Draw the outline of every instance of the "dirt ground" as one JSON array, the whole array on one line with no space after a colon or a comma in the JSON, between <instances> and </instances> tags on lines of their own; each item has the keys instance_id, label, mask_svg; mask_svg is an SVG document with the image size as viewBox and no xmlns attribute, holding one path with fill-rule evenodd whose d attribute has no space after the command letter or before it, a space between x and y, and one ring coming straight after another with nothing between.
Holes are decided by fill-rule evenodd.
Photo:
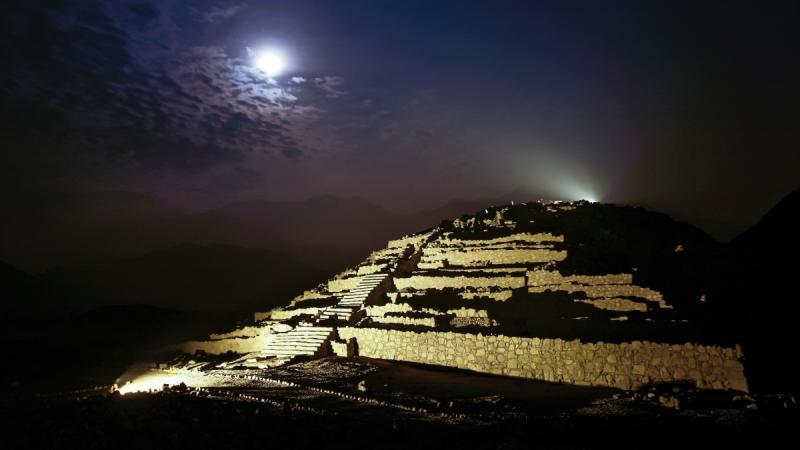
<instances>
[{"instance_id":1,"label":"dirt ground","mask_svg":"<svg viewBox=\"0 0 800 450\"><path fill-rule=\"evenodd\" d=\"M51 394L6 390L3 396L3 419L7 448L261 448L284 446L295 448L503 448L673 448L685 445L734 448L785 448L797 441L797 409L790 405L794 398L755 399L748 407L720 395L703 402L688 400L703 397L699 393L680 392L681 408L661 406L657 400L660 391L629 393L615 390L564 385L483 375L468 372L377 360L328 358L265 371L170 372L164 379L164 371L131 371L138 380L150 380L160 393L109 394L104 386ZM173 386L162 392L162 380Z\"/></svg>"}]
</instances>

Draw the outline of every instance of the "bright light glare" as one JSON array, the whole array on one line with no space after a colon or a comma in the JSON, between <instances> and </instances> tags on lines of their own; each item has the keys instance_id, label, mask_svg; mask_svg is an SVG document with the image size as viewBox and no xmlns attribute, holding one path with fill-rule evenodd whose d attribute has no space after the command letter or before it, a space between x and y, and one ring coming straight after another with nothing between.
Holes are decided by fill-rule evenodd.
<instances>
[{"instance_id":1,"label":"bright light glare","mask_svg":"<svg viewBox=\"0 0 800 450\"><path fill-rule=\"evenodd\" d=\"M118 388L121 395L136 392L155 392L163 390L165 384L172 386L188 381L188 377L179 374L157 373L147 373Z\"/></svg>"},{"instance_id":2,"label":"bright light glare","mask_svg":"<svg viewBox=\"0 0 800 450\"><path fill-rule=\"evenodd\" d=\"M269 77L274 77L280 75L284 70L286 66L285 60L279 53L269 50L259 52L255 56L254 63L255 67L262 71Z\"/></svg>"},{"instance_id":3,"label":"bright light glare","mask_svg":"<svg viewBox=\"0 0 800 450\"><path fill-rule=\"evenodd\" d=\"M592 203L596 203L600 200L597 194L587 186L574 180L563 180L560 184L560 189L563 193L564 198L573 201L584 200Z\"/></svg>"}]
</instances>

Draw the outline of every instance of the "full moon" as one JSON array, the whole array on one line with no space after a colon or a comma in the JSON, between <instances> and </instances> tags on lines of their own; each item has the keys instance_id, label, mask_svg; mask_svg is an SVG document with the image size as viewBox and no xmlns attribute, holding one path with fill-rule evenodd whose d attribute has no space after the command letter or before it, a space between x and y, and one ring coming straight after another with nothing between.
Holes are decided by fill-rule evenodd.
<instances>
[{"instance_id":1,"label":"full moon","mask_svg":"<svg viewBox=\"0 0 800 450\"><path fill-rule=\"evenodd\" d=\"M262 51L255 55L254 66L263 72L269 77L273 77L281 74L285 68L285 62L283 57L279 54L273 51Z\"/></svg>"}]
</instances>

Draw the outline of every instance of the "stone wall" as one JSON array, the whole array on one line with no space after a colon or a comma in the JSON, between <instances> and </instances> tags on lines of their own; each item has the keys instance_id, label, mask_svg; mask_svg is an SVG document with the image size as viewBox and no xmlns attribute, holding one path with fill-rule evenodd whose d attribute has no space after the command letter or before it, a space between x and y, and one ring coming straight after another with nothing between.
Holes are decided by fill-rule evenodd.
<instances>
[{"instance_id":1,"label":"stone wall","mask_svg":"<svg viewBox=\"0 0 800 450\"><path fill-rule=\"evenodd\" d=\"M486 373L584 385L608 386L626 389L634 389L652 382L692 381L699 388L748 390L738 349L688 344L674 345L635 341L631 343L583 343L578 341L500 336L488 336L446 332L417 332L347 327L338 330L340 339L356 338L360 355L380 359L397 360L454 367Z\"/></svg>"},{"instance_id":2,"label":"stone wall","mask_svg":"<svg viewBox=\"0 0 800 450\"><path fill-rule=\"evenodd\" d=\"M346 357L348 356L347 351L347 344L344 342L330 341L332 352L335 356Z\"/></svg>"},{"instance_id":3,"label":"stone wall","mask_svg":"<svg viewBox=\"0 0 800 450\"><path fill-rule=\"evenodd\" d=\"M405 303L386 303L388 304L377 306L369 306L365 308L366 315L370 317L380 317L385 316L386 313L395 312L409 312L413 310L413 309L409 304Z\"/></svg>"},{"instance_id":4,"label":"stone wall","mask_svg":"<svg viewBox=\"0 0 800 450\"><path fill-rule=\"evenodd\" d=\"M527 233L517 233L506 236L489 239L477 240L468 240L452 238L450 233L445 234L437 243L450 246L471 246L490 245L503 243L520 242L532 243L551 242L564 242L564 235L554 235L550 233Z\"/></svg>"},{"instance_id":5,"label":"stone wall","mask_svg":"<svg viewBox=\"0 0 800 450\"><path fill-rule=\"evenodd\" d=\"M222 354L231 351L237 353L243 354L260 351L266 346L266 340L267 334L263 334L258 336L199 341L191 341L180 344L179 348L182 352L193 354L199 350L209 354Z\"/></svg>"},{"instance_id":6,"label":"stone wall","mask_svg":"<svg viewBox=\"0 0 800 450\"><path fill-rule=\"evenodd\" d=\"M382 263L384 264L370 264L359 266L357 270L358 275L364 275L371 274L379 272L384 271L388 268L388 264Z\"/></svg>"},{"instance_id":7,"label":"stone wall","mask_svg":"<svg viewBox=\"0 0 800 450\"><path fill-rule=\"evenodd\" d=\"M479 326L482 327L488 327L497 326L497 322L494 320L487 317L453 317L448 324L456 328Z\"/></svg>"},{"instance_id":8,"label":"stone wall","mask_svg":"<svg viewBox=\"0 0 800 450\"><path fill-rule=\"evenodd\" d=\"M563 276L559 271L537 270L527 271L530 286L540 286L570 284L597 285L620 284L633 284L632 274L619 274L595 275L577 275Z\"/></svg>"},{"instance_id":9,"label":"stone wall","mask_svg":"<svg viewBox=\"0 0 800 450\"><path fill-rule=\"evenodd\" d=\"M272 311L268 311L258 311L254 313L254 321L258 323L259 322L270 319L271 315L272 315Z\"/></svg>"},{"instance_id":10,"label":"stone wall","mask_svg":"<svg viewBox=\"0 0 800 450\"><path fill-rule=\"evenodd\" d=\"M582 275L564 276L557 271L536 270L527 272L528 282L528 291L532 293L542 293L548 291L561 291L569 293L582 292L593 301L587 302L601 309L606 309L618 311L647 311L647 306L640 302L633 302L624 298L638 298L662 309L672 309L672 306L666 303L661 293L652 289L633 284L632 274L611 274L595 276L586 276Z\"/></svg>"},{"instance_id":11,"label":"stone wall","mask_svg":"<svg viewBox=\"0 0 800 450\"><path fill-rule=\"evenodd\" d=\"M523 274L528 270L524 267L459 267L455 268L449 267L444 267L436 269L440 272L465 273L497 273L507 275L518 276Z\"/></svg>"},{"instance_id":12,"label":"stone wall","mask_svg":"<svg viewBox=\"0 0 800 450\"><path fill-rule=\"evenodd\" d=\"M339 292L348 291L356 287L361 280L362 276L350 276L345 278L335 278L328 281L328 291L333 293L334 292Z\"/></svg>"},{"instance_id":13,"label":"stone wall","mask_svg":"<svg viewBox=\"0 0 800 450\"><path fill-rule=\"evenodd\" d=\"M213 340L233 338L248 337L256 336L265 332L264 327L249 326L245 326L245 327L228 332L224 333L213 333L208 337Z\"/></svg>"},{"instance_id":14,"label":"stone wall","mask_svg":"<svg viewBox=\"0 0 800 450\"><path fill-rule=\"evenodd\" d=\"M496 287L510 289L520 288L525 286L525 278L522 276L509 277L501 276L476 276L472 277L458 276L442 276L420 275L412 275L411 277L403 278L393 278L395 286L399 291L408 288L417 290L426 289L435 289L456 288L460 289L469 288Z\"/></svg>"},{"instance_id":15,"label":"stone wall","mask_svg":"<svg viewBox=\"0 0 800 450\"><path fill-rule=\"evenodd\" d=\"M418 267L429 269L443 267L446 260L449 265L460 266L489 266L494 265L544 263L554 261L563 261L567 256L567 252L563 250L520 248L490 249L475 248L467 250L456 248L426 247L423 251L423 255Z\"/></svg>"},{"instance_id":16,"label":"stone wall","mask_svg":"<svg viewBox=\"0 0 800 450\"><path fill-rule=\"evenodd\" d=\"M299 315L305 314L308 315L315 315L325 308L311 307L309 308L299 308L290 310L276 309L272 310L270 318L273 320L287 320Z\"/></svg>"},{"instance_id":17,"label":"stone wall","mask_svg":"<svg viewBox=\"0 0 800 450\"><path fill-rule=\"evenodd\" d=\"M367 316L372 317L379 317L384 316L388 313L403 313L410 312L415 310L412 306L406 303L386 303L388 304L377 306L370 306L365 309ZM431 308L422 308L416 310L418 311L433 314L452 314L458 317L488 317L487 310L462 307L455 309L449 309L445 311L438 310Z\"/></svg>"},{"instance_id":18,"label":"stone wall","mask_svg":"<svg viewBox=\"0 0 800 450\"><path fill-rule=\"evenodd\" d=\"M485 298L492 299L498 301L505 301L509 299L513 296L513 291L509 289L505 290L495 291L467 291L459 292L460 297L466 300L480 298Z\"/></svg>"},{"instance_id":19,"label":"stone wall","mask_svg":"<svg viewBox=\"0 0 800 450\"><path fill-rule=\"evenodd\" d=\"M432 232L418 234L407 236L405 236L402 238L388 241L387 248L404 248L409 245L414 245L412 246L417 247L422 244L425 240L429 238Z\"/></svg>"},{"instance_id":20,"label":"stone wall","mask_svg":"<svg viewBox=\"0 0 800 450\"><path fill-rule=\"evenodd\" d=\"M371 317L371 320L376 323L389 324L394 324L416 326L424 326L432 328L436 326L435 317L414 317L392 316L377 316L375 317Z\"/></svg>"},{"instance_id":21,"label":"stone wall","mask_svg":"<svg viewBox=\"0 0 800 450\"><path fill-rule=\"evenodd\" d=\"M643 312L647 312L648 310L647 304L623 298L602 298L600 299L579 299L575 301L589 304L599 309L620 312L630 312L634 311Z\"/></svg>"}]
</instances>

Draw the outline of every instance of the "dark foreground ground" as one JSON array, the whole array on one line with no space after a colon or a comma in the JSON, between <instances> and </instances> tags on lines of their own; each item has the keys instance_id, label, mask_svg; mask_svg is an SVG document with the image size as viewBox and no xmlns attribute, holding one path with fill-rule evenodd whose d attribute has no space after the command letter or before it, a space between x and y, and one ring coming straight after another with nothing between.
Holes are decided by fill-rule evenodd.
<instances>
[{"instance_id":1,"label":"dark foreground ground","mask_svg":"<svg viewBox=\"0 0 800 450\"><path fill-rule=\"evenodd\" d=\"M727 394L698 392L679 387L655 387L636 393L517 380L421 366L360 359L354 361L334 358L262 372L194 372L186 376L205 388L178 387L157 393L108 394L106 388L41 392L17 388L3 390L4 448L311 448L318 449L341 448L499 448L780 448L795 447L798 441L798 412L792 396L766 396L749 399Z\"/></svg>"}]
</instances>

